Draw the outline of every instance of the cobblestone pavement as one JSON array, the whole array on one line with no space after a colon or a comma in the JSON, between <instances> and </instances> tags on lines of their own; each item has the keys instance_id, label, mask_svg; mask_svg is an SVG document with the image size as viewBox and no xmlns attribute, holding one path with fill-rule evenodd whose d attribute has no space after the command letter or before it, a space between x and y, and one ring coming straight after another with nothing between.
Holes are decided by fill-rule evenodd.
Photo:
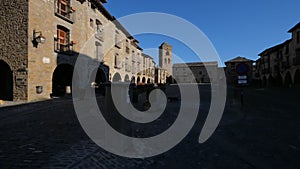
<instances>
[{"instance_id":1,"label":"cobblestone pavement","mask_svg":"<svg viewBox=\"0 0 300 169\"><path fill-rule=\"evenodd\" d=\"M300 168L300 129L299 125L300 115L299 97L300 91L293 89L247 89L244 93L244 106L239 105L238 91L233 93L229 92L228 104L226 108L220 125L212 137L206 142L200 145L197 141L202 127L206 117L210 99L206 90L201 101L200 113L194 127L184 140L168 152L154 157L142 159L131 159L118 156L110 153L97 146L85 133L81 127L76 117L71 98L63 98L12 107L0 107L0 168L56 168L85 169L89 168L110 169L153 169L157 168L180 169L185 168L190 169L201 168L206 169L229 168L248 169ZM176 117L176 113L171 112L179 106L177 102L168 103L166 116L161 116L158 123L154 123L149 126L132 125L133 129L130 133L136 137L152 135L162 132L161 129L170 126ZM103 105L103 97L98 97L99 105Z\"/></svg>"}]
</instances>

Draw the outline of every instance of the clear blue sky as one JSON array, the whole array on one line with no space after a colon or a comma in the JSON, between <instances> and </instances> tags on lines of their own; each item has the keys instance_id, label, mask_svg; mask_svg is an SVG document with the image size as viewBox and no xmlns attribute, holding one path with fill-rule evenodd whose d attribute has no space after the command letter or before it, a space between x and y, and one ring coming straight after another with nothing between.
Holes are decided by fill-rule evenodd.
<instances>
[{"instance_id":1,"label":"clear blue sky","mask_svg":"<svg viewBox=\"0 0 300 169\"><path fill-rule=\"evenodd\" d=\"M265 49L289 39L292 36L287 32L291 27L300 22L300 0L253 0L249 1L243 0L205 0L185 0L183 1L177 0L109 0L105 6L111 14L117 18L136 13L145 12L159 12L172 14L187 20L195 25L206 34L213 44L218 52L222 62L224 62L237 56L243 56L254 60L258 58L257 54ZM185 62L200 61L189 49L179 42L162 36L154 35L141 35L135 36L140 42L141 48L157 48L163 41L167 41L173 45L173 52L177 55L183 58ZM157 62L158 57L152 55Z\"/></svg>"}]
</instances>

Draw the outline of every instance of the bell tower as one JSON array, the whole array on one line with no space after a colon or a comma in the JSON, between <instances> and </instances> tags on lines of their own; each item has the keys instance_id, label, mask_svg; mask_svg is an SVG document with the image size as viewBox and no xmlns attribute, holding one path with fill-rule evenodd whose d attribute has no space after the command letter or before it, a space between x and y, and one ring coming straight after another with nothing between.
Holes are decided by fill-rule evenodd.
<instances>
[{"instance_id":1,"label":"bell tower","mask_svg":"<svg viewBox=\"0 0 300 169\"><path fill-rule=\"evenodd\" d=\"M164 44L163 42L159 48L159 67L163 69L167 70L168 76L172 75L172 46L168 44L165 41Z\"/></svg>"}]
</instances>

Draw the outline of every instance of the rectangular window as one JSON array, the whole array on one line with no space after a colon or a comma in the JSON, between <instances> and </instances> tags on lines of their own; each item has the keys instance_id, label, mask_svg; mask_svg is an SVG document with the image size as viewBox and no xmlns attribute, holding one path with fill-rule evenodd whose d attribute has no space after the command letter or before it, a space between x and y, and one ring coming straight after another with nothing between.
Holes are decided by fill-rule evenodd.
<instances>
[{"instance_id":1,"label":"rectangular window","mask_svg":"<svg viewBox=\"0 0 300 169\"><path fill-rule=\"evenodd\" d=\"M96 50L96 59L101 62L102 61L103 61L102 51L102 47L100 42L95 42Z\"/></svg>"},{"instance_id":2,"label":"rectangular window","mask_svg":"<svg viewBox=\"0 0 300 169\"><path fill-rule=\"evenodd\" d=\"M76 9L72 7L71 8L71 3L70 1L72 0L56 0L55 7L55 15L60 18L72 24L74 21L75 17L75 13Z\"/></svg>"},{"instance_id":3,"label":"rectangular window","mask_svg":"<svg viewBox=\"0 0 300 169\"><path fill-rule=\"evenodd\" d=\"M136 68L135 63L136 62L132 61L132 73L135 74L136 72Z\"/></svg>"},{"instance_id":4,"label":"rectangular window","mask_svg":"<svg viewBox=\"0 0 300 169\"><path fill-rule=\"evenodd\" d=\"M57 16L69 22L73 23L74 21L73 14L74 16L75 8L70 7L70 0L57 0L56 8L55 12L56 16Z\"/></svg>"},{"instance_id":5,"label":"rectangular window","mask_svg":"<svg viewBox=\"0 0 300 169\"><path fill-rule=\"evenodd\" d=\"M70 0L58 0L57 3L58 9L57 7L57 12L62 15L66 17L68 15L68 11L69 5L68 7L69 1Z\"/></svg>"},{"instance_id":6,"label":"rectangular window","mask_svg":"<svg viewBox=\"0 0 300 169\"><path fill-rule=\"evenodd\" d=\"M100 21L96 19L96 27L97 31L95 35L95 37L99 40L103 42L104 40L103 26L101 22Z\"/></svg>"},{"instance_id":7,"label":"rectangular window","mask_svg":"<svg viewBox=\"0 0 300 169\"><path fill-rule=\"evenodd\" d=\"M71 50L69 49L70 43L70 39L69 41L70 37L69 30L63 27L58 27L57 30L57 45L56 50L61 52L65 52Z\"/></svg>"},{"instance_id":8,"label":"rectangular window","mask_svg":"<svg viewBox=\"0 0 300 169\"><path fill-rule=\"evenodd\" d=\"M299 44L300 42L300 31L297 32L297 38L296 36L297 40L297 44Z\"/></svg>"},{"instance_id":9,"label":"rectangular window","mask_svg":"<svg viewBox=\"0 0 300 169\"><path fill-rule=\"evenodd\" d=\"M129 59L127 57L125 60L125 69L128 73L129 72L131 71L129 63Z\"/></svg>"},{"instance_id":10,"label":"rectangular window","mask_svg":"<svg viewBox=\"0 0 300 169\"><path fill-rule=\"evenodd\" d=\"M121 68L121 59L119 54L117 52L115 55L115 59L114 62L115 60L114 65L115 63L114 67L117 68Z\"/></svg>"},{"instance_id":11,"label":"rectangular window","mask_svg":"<svg viewBox=\"0 0 300 169\"><path fill-rule=\"evenodd\" d=\"M122 43L121 39L120 34L117 30L115 33L115 46L120 49L122 48Z\"/></svg>"},{"instance_id":12,"label":"rectangular window","mask_svg":"<svg viewBox=\"0 0 300 169\"><path fill-rule=\"evenodd\" d=\"M135 62L136 62L136 56L134 51L132 51L132 61Z\"/></svg>"}]
</instances>

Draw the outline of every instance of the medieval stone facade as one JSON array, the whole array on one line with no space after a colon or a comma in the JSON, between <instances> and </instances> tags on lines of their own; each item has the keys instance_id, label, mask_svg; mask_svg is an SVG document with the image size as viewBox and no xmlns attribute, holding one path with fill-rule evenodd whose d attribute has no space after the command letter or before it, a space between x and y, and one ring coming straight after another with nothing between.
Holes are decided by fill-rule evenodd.
<instances>
[{"instance_id":1,"label":"medieval stone facade","mask_svg":"<svg viewBox=\"0 0 300 169\"><path fill-rule=\"evenodd\" d=\"M43 99L52 96L71 92L72 88L72 78L75 73L84 73L74 71L74 67L79 54L88 58L88 65L100 64L96 71L94 66L86 68L88 72L96 72L96 78L90 80L97 84L112 81L130 81L136 83L142 82L149 83L154 83L154 75L155 63L152 57L145 55L137 40L130 35L127 31L103 6L106 0L32 0L28 1L18 0L3 0L0 8L1 22L0 29L1 33L0 40L0 100L25 100L30 101ZM92 73L86 74L90 77Z\"/></svg>"},{"instance_id":2,"label":"medieval stone facade","mask_svg":"<svg viewBox=\"0 0 300 169\"><path fill-rule=\"evenodd\" d=\"M29 5L27 1L21 0L2 0L0 7L0 36L0 99L6 100L21 99L27 99L28 81L27 83L28 74L27 70L28 66L28 26L28 22Z\"/></svg>"},{"instance_id":3,"label":"medieval stone facade","mask_svg":"<svg viewBox=\"0 0 300 169\"><path fill-rule=\"evenodd\" d=\"M255 78L259 80L262 87L271 86L269 87L276 86L278 87L283 86L289 87L296 86L300 86L300 23L298 23L287 32L292 33L292 38L278 45L272 47L265 50L259 54L260 58L256 61L255 72Z\"/></svg>"}]
</instances>

